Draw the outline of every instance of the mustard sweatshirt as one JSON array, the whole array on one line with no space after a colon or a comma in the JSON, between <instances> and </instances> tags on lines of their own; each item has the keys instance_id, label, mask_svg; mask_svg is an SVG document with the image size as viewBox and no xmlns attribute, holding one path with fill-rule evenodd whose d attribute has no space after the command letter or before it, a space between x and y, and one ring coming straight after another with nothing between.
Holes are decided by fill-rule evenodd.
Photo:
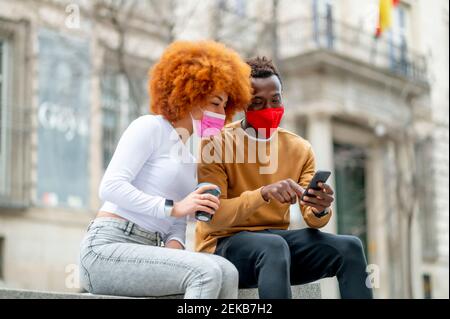
<instances>
[{"instance_id":1,"label":"mustard sweatshirt","mask_svg":"<svg viewBox=\"0 0 450 319\"><path fill-rule=\"evenodd\" d=\"M297 182L305 189L315 173L315 157L310 144L304 139L280 127L270 140L258 140L247 135L241 127L241 121L226 126L220 135L209 139L203 140L201 150L200 162L198 168L198 176L199 182L210 182L221 188L220 207L216 212L210 222L197 222L195 233L195 245L196 251L214 253L218 238L227 237L242 231L257 231L267 229L287 229L290 222L290 204L282 204L275 200L267 202L262 198L261 187L289 178ZM326 225L331 217L332 213L320 218L316 217L309 206L301 206L300 210L307 225L313 228L320 228Z\"/></svg>"}]
</instances>

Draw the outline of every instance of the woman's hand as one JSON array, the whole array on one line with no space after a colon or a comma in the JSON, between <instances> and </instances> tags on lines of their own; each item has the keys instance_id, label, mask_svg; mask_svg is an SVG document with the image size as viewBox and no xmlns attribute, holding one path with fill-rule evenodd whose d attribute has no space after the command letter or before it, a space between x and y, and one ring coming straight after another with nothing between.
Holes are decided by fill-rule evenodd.
<instances>
[{"instance_id":1,"label":"woman's hand","mask_svg":"<svg viewBox=\"0 0 450 319\"><path fill-rule=\"evenodd\" d=\"M184 248L182 244L176 240L171 240L166 243L165 243L164 247L166 248L177 249L183 250Z\"/></svg>"},{"instance_id":2,"label":"woman's hand","mask_svg":"<svg viewBox=\"0 0 450 319\"><path fill-rule=\"evenodd\" d=\"M175 202L171 213L171 217L177 217L177 218L195 214L195 212L200 211L206 212L213 215L219 207L220 203L219 199L215 196L211 194L202 194L207 191L217 189L217 186L213 185L206 185L198 189L190 194L182 200L178 202Z\"/></svg>"}]
</instances>

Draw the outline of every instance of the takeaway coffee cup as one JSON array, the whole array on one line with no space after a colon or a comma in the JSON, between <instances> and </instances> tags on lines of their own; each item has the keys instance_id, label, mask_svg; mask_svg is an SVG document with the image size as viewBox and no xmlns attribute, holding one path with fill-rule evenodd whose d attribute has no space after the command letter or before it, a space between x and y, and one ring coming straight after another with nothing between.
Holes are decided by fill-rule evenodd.
<instances>
[{"instance_id":1,"label":"takeaway coffee cup","mask_svg":"<svg viewBox=\"0 0 450 319\"><path fill-rule=\"evenodd\" d=\"M195 215L195 217L198 221L207 222L209 222L212 218L214 216L206 212L201 211L197 211ZM220 196L221 192L219 187L218 187L215 189L205 191L204 194L208 193L218 197ZM201 187L209 185L216 185L209 183L201 183L197 185L196 190Z\"/></svg>"}]
</instances>

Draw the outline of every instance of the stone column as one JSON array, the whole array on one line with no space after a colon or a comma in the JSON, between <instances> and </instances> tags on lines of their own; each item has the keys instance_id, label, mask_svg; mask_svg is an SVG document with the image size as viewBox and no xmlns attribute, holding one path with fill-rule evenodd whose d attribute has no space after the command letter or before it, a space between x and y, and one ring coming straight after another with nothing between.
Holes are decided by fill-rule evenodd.
<instances>
[{"instance_id":1,"label":"stone column","mask_svg":"<svg viewBox=\"0 0 450 319\"><path fill-rule=\"evenodd\" d=\"M295 204L290 206L290 229L300 229L305 227L305 224L301 216L300 210L298 202ZM298 135L301 131L297 124L298 116L294 113L286 113L280 126L285 129Z\"/></svg>"},{"instance_id":2,"label":"stone column","mask_svg":"<svg viewBox=\"0 0 450 319\"><path fill-rule=\"evenodd\" d=\"M388 249L389 245L389 224L390 216L387 215L393 213L387 208L391 206L387 197L386 180L390 178L389 169L389 162L385 159L387 150L385 143L379 141L371 144L369 150L369 155L366 161L365 174L366 174L367 222L368 255L367 257L369 264L368 272L373 286L373 290L375 298L390 298L389 253Z\"/></svg>"},{"instance_id":3,"label":"stone column","mask_svg":"<svg viewBox=\"0 0 450 319\"><path fill-rule=\"evenodd\" d=\"M316 169L334 171L332 124L330 115L322 113L316 113L308 115L307 126L307 138L312 145L316 159ZM334 299L339 298L340 294L339 295L338 283L335 277L330 279L324 279L320 281L321 285L322 295L324 299ZM331 218L329 224L321 230L326 232L337 233L337 218L335 205L333 205L334 216ZM332 174L327 182L334 188L334 174Z\"/></svg>"},{"instance_id":4,"label":"stone column","mask_svg":"<svg viewBox=\"0 0 450 319\"><path fill-rule=\"evenodd\" d=\"M327 182L329 184L334 188L334 164L333 147L332 124L330 116L322 113L319 113L308 116L307 131L307 138L312 145L316 159L316 170L330 170L332 174ZM325 231L335 233L337 232L336 216L333 216L327 226L322 229ZM333 204L333 210L335 213L335 208Z\"/></svg>"}]
</instances>

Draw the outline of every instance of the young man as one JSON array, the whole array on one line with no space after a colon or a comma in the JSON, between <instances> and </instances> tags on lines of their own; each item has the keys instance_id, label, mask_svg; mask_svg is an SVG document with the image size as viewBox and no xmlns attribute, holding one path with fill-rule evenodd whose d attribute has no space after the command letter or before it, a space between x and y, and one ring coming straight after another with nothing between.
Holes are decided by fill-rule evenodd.
<instances>
[{"instance_id":1,"label":"young man","mask_svg":"<svg viewBox=\"0 0 450 319\"><path fill-rule=\"evenodd\" d=\"M291 298L291 285L307 283L326 277L338 276L341 298L372 298L372 291L366 285L366 262L361 242L357 237L331 234L317 230L327 224L332 214L330 207L334 199L332 188L326 184L320 184L321 189L300 201L302 194L316 171L314 154L310 144L302 138L288 131L278 127L284 111L282 97L282 84L280 76L271 61L265 57L253 59L247 62L252 68L253 97L243 120L228 125L219 138L203 142L202 161L199 166L199 182L207 182L215 184L221 188L220 206L210 222L198 222L196 229L196 250L220 255L231 261L239 271L240 288L258 287L260 298ZM309 228L287 231L289 224L289 207L299 201L303 218ZM267 160L251 154L270 154ZM212 152L221 155L219 161ZM205 159L212 154L215 160Z\"/></svg>"}]
</instances>

